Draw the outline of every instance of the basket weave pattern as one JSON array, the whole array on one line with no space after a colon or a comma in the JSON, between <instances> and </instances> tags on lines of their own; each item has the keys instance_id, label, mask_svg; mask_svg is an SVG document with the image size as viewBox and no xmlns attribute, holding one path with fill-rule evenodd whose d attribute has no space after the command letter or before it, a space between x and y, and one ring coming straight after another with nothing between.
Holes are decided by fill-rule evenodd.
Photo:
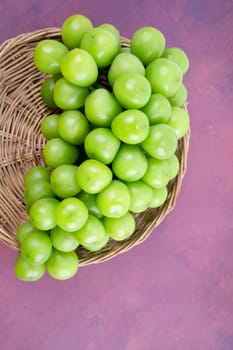
<instances>
[{"instance_id":1,"label":"basket weave pattern","mask_svg":"<svg viewBox=\"0 0 233 350\"><path fill-rule=\"evenodd\" d=\"M28 219L23 198L23 178L26 171L34 165L44 165L41 154L45 141L40 132L40 122L44 117L53 112L43 102L40 96L40 86L46 76L35 68L33 61L33 52L37 42L48 37L60 40L60 29L54 28L48 28L16 37L7 41L0 46L0 240L13 249L18 250L19 246L15 235L18 226L24 221ZM189 133L178 142L177 155L180 161L180 168L178 176L168 185L168 197L165 203L157 209L149 209L143 213L137 214L136 219L137 225L134 234L127 240L120 242L110 240L106 247L95 253L86 251L83 247L77 248L81 266L107 260L118 254L126 251L145 240L161 222L174 207L186 169L189 140ZM129 47L129 40L122 37L122 46Z\"/></svg>"}]
</instances>

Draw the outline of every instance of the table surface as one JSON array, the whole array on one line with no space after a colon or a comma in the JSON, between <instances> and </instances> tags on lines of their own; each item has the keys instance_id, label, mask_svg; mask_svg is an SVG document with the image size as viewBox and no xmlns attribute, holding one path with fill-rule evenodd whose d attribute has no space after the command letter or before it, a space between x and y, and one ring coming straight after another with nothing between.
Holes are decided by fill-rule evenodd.
<instances>
[{"instance_id":1,"label":"table surface","mask_svg":"<svg viewBox=\"0 0 233 350\"><path fill-rule=\"evenodd\" d=\"M106 263L82 268L74 279L62 282L56 281L47 276L37 283L26 283L16 280L14 273L15 253L0 242L0 337L2 350L59 350L70 349L97 350L233 350L233 227L232 222L233 194L233 133L232 112L233 68L232 64L233 42L232 22L233 18L233 0L129 0L121 1L105 0L99 1L89 0L71 1L59 0L0 0L0 42L19 34L45 27L60 26L66 17L74 13L83 13L90 17L96 25L106 22L115 24L124 36L130 37L137 28L147 25L155 26L165 34L168 46L181 46L190 56L191 68L185 80L189 91L189 104L192 132L187 173L175 209L155 231L146 242Z\"/></svg>"}]
</instances>

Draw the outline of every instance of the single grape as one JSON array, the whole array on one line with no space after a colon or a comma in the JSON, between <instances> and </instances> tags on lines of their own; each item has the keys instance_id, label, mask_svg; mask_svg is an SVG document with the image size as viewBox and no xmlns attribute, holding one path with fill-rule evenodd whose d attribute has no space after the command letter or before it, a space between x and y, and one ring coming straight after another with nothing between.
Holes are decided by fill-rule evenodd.
<instances>
[{"instance_id":1,"label":"single grape","mask_svg":"<svg viewBox=\"0 0 233 350\"><path fill-rule=\"evenodd\" d=\"M175 132L172 127L169 126L165 124L157 124L159 125L154 125L150 127L149 135L148 136L142 143L142 148L150 155L155 158L162 159L167 159L175 153L177 146L177 138Z\"/></svg>"},{"instance_id":2,"label":"single grape","mask_svg":"<svg viewBox=\"0 0 233 350\"><path fill-rule=\"evenodd\" d=\"M164 51L163 56L177 63L178 65L181 69L184 75L188 70L189 68L189 60L186 54L182 49L173 47L174 48L168 48Z\"/></svg>"},{"instance_id":3,"label":"single grape","mask_svg":"<svg viewBox=\"0 0 233 350\"><path fill-rule=\"evenodd\" d=\"M142 110L147 116L149 120L150 125L153 125L162 123L166 122L169 118L171 114L172 109L168 99L162 95L158 94L152 94L148 102L142 109Z\"/></svg>"},{"instance_id":4,"label":"single grape","mask_svg":"<svg viewBox=\"0 0 233 350\"><path fill-rule=\"evenodd\" d=\"M60 75L55 75L55 76L45 79L41 86L41 90L40 91L42 99L47 106L51 108L57 108L57 106L54 100L53 94L56 81L59 79Z\"/></svg>"},{"instance_id":5,"label":"single grape","mask_svg":"<svg viewBox=\"0 0 233 350\"><path fill-rule=\"evenodd\" d=\"M43 151L43 155L45 163L52 168L56 168L58 166L65 164L72 164L76 162L78 158L79 154L79 149L74 145L72 145L64 141L63 139L59 138L53 138L55 139L48 140L44 147Z\"/></svg>"},{"instance_id":6,"label":"single grape","mask_svg":"<svg viewBox=\"0 0 233 350\"><path fill-rule=\"evenodd\" d=\"M46 270L46 266L45 264L35 265L30 263L26 260L20 255L19 255L16 260L15 265L15 273L17 278L24 281L35 281L41 279L44 274Z\"/></svg>"},{"instance_id":7,"label":"single grape","mask_svg":"<svg viewBox=\"0 0 233 350\"><path fill-rule=\"evenodd\" d=\"M183 76L182 77L182 72L179 66L175 62L170 60L166 58L160 58L153 61L147 66L146 71L146 77L150 83L151 87L153 93L158 93L166 97L170 97L174 95L177 91L181 85Z\"/></svg>"},{"instance_id":8,"label":"single grape","mask_svg":"<svg viewBox=\"0 0 233 350\"><path fill-rule=\"evenodd\" d=\"M41 180L37 180L37 181L32 182L24 188L24 199L26 204L30 207L33 203L42 198L54 198L55 196L50 184L48 181Z\"/></svg>"},{"instance_id":9,"label":"single grape","mask_svg":"<svg viewBox=\"0 0 233 350\"><path fill-rule=\"evenodd\" d=\"M121 105L123 107L129 109L139 109L146 105L150 97L151 93L151 87L149 82L143 75L134 73L121 73L117 78L114 83L113 87L113 91L115 96Z\"/></svg>"},{"instance_id":10,"label":"single grape","mask_svg":"<svg viewBox=\"0 0 233 350\"><path fill-rule=\"evenodd\" d=\"M45 263L48 259L51 254L52 250L52 246L50 238L47 233L43 232L37 232L32 231L25 237L21 244L21 253L22 257L30 263L35 265L39 265Z\"/></svg>"},{"instance_id":11,"label":"single grape","mask_svg":"<svg viewBox=\"0 0 233 350\"><path fill-rule=\"evenodd\" d=\"M150 186L154 188L159 188L159 189L167 185L170 179L170 174L168 162L165 160L161 160L152 158L148 158L148 167L146 172L142 180Z\"/></svg>"},{"instance_id":12,"label":"single grape","mask_svg":"<svg viewBox=\"0 0 233 350\"><path fill-rule=\"evenodd\" d=\"M93 194L97 193L104 189L105 187L109 185L112 179L112 173L109 167L98 161L93 159L89 159L85 161L78 167L78 169L76 174L76 178L77 182L81 188L83 190L88 193Z\"/></svg>"},{"instance_id":13,"label":"single grape","mask_svg":"<svg viewBox=\"0 0 233 350\"><path fill-rule=\"evenodd\" d=\"M130 48L131 47L126 47L122 46L119 52L120 53L131 53Z\"/></svg>"},{"instance_id":14,"label":"single grape","mask_svg":"<svg viewBox=\"0 0 233 350\"><path fill-rule=\"evenodd\" d=\"M118 180L113 180L107 187L97 194L96 201L97 206L102 214L107 217L120 217L126 214L129 209L131 201L130 193L126 185L122 182Z\"/></svg>"},{"instance_id":15,"label":"single grape","mask_svg":"<svg viewBox=\"0 0 233 350\"><path fill-rule=\"evenodd\" d=\"M90 194L83 191L82 191L78 194L78 198L85 204L87 208L89 213L92 215L96 216L98 218L102 218L103 216L96 204L96 195L94 194Z\"/></svg>"},{"instance_id":16,"label":"single grape","mask_svg":"<svg viewBox=\"0 0 233 350\"><path fill-rule=\"evenodd\" d=\"M29 233L34 231L41 232L43 232L38 230L37 230L33 225L30 220L23 222L18 228L16 232L16 236L18 241L19 241L21 244L24 239Z\"/></svg>"},{"instance_id":17,"label":"single grape","mask_svg":"<svg viewBox=\"0 0 233 350\"><path fill-rule=\"evenodd\" d=\"M114 96L110 92L103 88L99 88L88 94L90 95L86 98L85 105L85 113L88 120L95 125L101 127L109 127L114 117L119 114L122 110L122 108Z\"/></svg>"},{"instance_id":18,"label":"single grape","mask_svg":"<svg viewBox=\"0 0 233 350\"><path fill-rule=\"evenodd\" d=\"M145 76L145 69L141 61L134 55L129 52L120 52L114 59L108 71L108 80L111 86L112 85L113 85L117 78L123 73L134 73L139 74L143 76Z\"/></svg>"},{"instance_id":19,"label":"single grape","mask_svg":"<svg viewBox=\"0 0 233 350\"><path fill-rule=\"evenodd\" d=\"M90 29L83 37L81 41L80 48L88 52L94 59L98 67L102 68L108 66L113 60L119 51L119 40L116 35L109 31L100 27L95 27L97 28Z\"/></svg>"},{"instance_id":20,"label":"single grape","mask_svg":"<svg viewBox=\"0 0 233 350\"><path fill-rule=\"evenodd\" d=\"M65 79L66 79L73 84L82 87L87 87L93 84L97 80L98 74L98 69L96 64L94 60L90 54L86 51L81 49L76 48L69 51L63 58L61 62L61 71Z\"/></svg>"},{"instance_id":21,"label":"single grape","mask_svg":"<svg viewBox=\"0 0 233 350\"><path fill-rule=\"evenodd\" d=\"M83 143L85 138L89 132L90 129L89 124L85 116L80 111L76 110L68 110L70 111L65 111L60 114L58 121L58 132L61 138L65 141L72 145L79 145Z\"/></svg>"},{"instance_id":22,"label":"single grape","mask_svg":"<svg viewBox=\"0 0 233 350\"><path fill-rule=\"evenodd\" d=\"M49 181L50 177L50 173L48 169L42 166L34 166L27 170L27 171L25 175L24 176L24 185L25 187L31 183L40 180Z\"/></svg>"},{"instance_id":23,"label":"single grape","mask_svg":"<svg viewBox=\"0 0 233 350\"><path fill-rule=\"evenodd\" d=\"M109 164L112 162L116 155L119 149L120 145L120 140L114 135L110 129L106 128L97 128L93 130L86 136L84 145L85 147L85 151L89 158L95 159L103 163L104 164Z\"/></svg>"},{"instance_id":24,"label":"single grape","mask_svg":"<svg viewBox=\"0 0 233 350\"><path fill-rule=\"evenodd\" d=\"M61 32L63 42L69 49L78 48L82 39L82 38L86 32L93 28L93 24L89 18L83 15L79 14L75 14L73 15L68 17L64 22L62 26L62 34Z\"/></svg>"},{"instance_id":25,"label":"single grape","mask_svg":"<svg viewBox=\"0 0 233 350\"><path fill-rule=\"evenodd\" d=\"M99 219L92 215L89 215L89 216L85 224L79 230L75 232L75 236L79 243L85 247L86 246L90 244L97 244L102 241L105 237L106 233L104 227L102 223Z\"/></svg>"},{"instance_id":26,"label":"single grape","mask_svg":"<svg viewBox=\"0 0 233 350\"><path fill-rule=\"evenodd\" d=\"M177 175L179 171L179 167L180 167L179 161L176 155L175 154L173 155L169 158L167 160L169 166L170 180L175 178Z\"/></svg>"},{"instance_id":27,"label":"single grape","mask_svg":"<svg viewBox=\"0 0 233 350\"><path fill-rule=\"evenodd\" d=\"M59 201L54 198L42 198L33 203L30 209L30 213L29 213L32 224L38 229L44 231L49 230L55 227L56 225L56 221L55 212L57 207L59 203Z\"/></svg>"},{"instance_id":28,"label":"single grape","mask_svg":"<svg viewBox=\"0 0 233 350\"><path fill-rule=\"evenodd\" d=\"M76 174L78 167L74 165L66 164L59 166L52 171L50 179L51 187L53 191L58 197L63 198L71 197L77 195L81 190L81 189L76 180Z\"/></svg>"},{"instance_id":29,"label":"single grape","mask_svg":"<svg viewBox=\"0 0 233 350\"><path fill-rule=\"evenodd\" d=\"M104 23L100 25L99 24L98 28L101 28L106 30L113 34L117 40L118 44L118 51L120 51L121 47L121 38L119 30L114 26L112 24L108 23Z\"/></svg>"},{"instance_id":30,"label":"single grape","mask_svg":"<svg viewBox=\"0 0 233 350\"><path fill-rule=\"evenodd\" d=\"M106 30L110 32L115 35L116 38L119 44L119 48L121 46L121 42L120 33L118 29L116 27L109 23L104 23L100 25L99 24L98 28L101 28Z\"/></svg>"},{"instance_id":31,"label":"single grape","mask_svg":"<svg viewBox=\"0 0 233 350\"><path fill-rule=\"evenodd\" d=\"M168 192L166 187L161 187L163 188L155 188L153 189L153 193L151 201L149 204L149 207L152 208L156 208L160 206L166 201Z\"/></svg>"},{"instance_id":32,"label":"single grape","mask_svg":"<svg viewBox=\"0 0 233 350\"><path fill-rule=\"evenodd\" d=\"M173 96L169 97L169 102L170 102L172 106L176 106L179 107L185 104L185 103L187 99L187 90L184 84L182 83L177 91Z\"/></svg>"},{"instance_id":33,"label":"single grape","mask_svg":"<svg viewBox=\"0 0 233 350\"><path fill-rule=\"evenodd\" d=\"M60 251L67 252L73 251L74 250L78 247L79 243L76 238L74 233L68 232L64 230L57 226L56 227L52 229L50 234L51 240L53 247Z\"/></svg>"},{"instance_id":34,"label":"single grape","mask_svg":"<svg viewBox=\"0 0 233 350\"><path fill-rule=\"evenodd\" d=\"M140 147L136 145L132 145L122 144L112 164L112 169L114 174L120 179L124 181L134 181L138 180L143 177L147 169L147 159Z\"/></svg>"},{"instance_id":35,"label":"single grape","mask_svg":"<svg viewBox=\"0 0 233 350\"><path fill-rule=\"evenodd\" d=\"M175 132L177 139L179 139L183 137L187 132L188 131L190 122L188 113L183 109L178 107L174 107L173 106L172 111L170 118L167 122L167 126L168 124Z\"/></svg>"},{"instance_id":36,"label":"single grape","mask_svg":"<svg viewBox=\"0 0 233 350\"><path fill-rule=\"evenodd\" d=\"M99 251L104 248L107 244L109 240L109 235L105 233L105 235L102 240L96 243L90 244L85 243L84 248L91 252L94 252Z\"/></svg>"},{"instance_id":37,"label":"single grape","mask_svg":"<svg viewBox=\"0 0 233 350\"><path fill-rule=\"evenodd\" d=\"M61 228L66 231L70 232L74 232L78 230L84 225L88 218L88 210L84 203L79 199L74 197L70 197L62 200L57 207L56 210L55 217L56 215L56 224Z\"/></svg>"},{"instance_id":38,"label":"single grape","mask_svg":"<svg viewBox=\"0 0 233 350\"><path fill-rule=\"evenodd\" d=\"M77 256L75 252L74 251L70 252L62 252L55 249L53 249L52 253L46 264L49 275L55 279L60 280L64 280L72 278L77 272L78 271L79 261Z\"/></svg>"},{"instance_id":39,"label":"single grape","mask_svg":"<svg viewBox=\"0 0 233 350\"><path fill-rule=\"evenodd\" d=\"M58 121L59 115L57 114L53 114L49 115L42 120L40 127L41 132L46 139L48 140L59 137L58 130Z\"/></svg>"},{"instance_id":40,"label":"single grape","mask_svg":"<svg viewBox=\"0 0 233 350\"><path fill-rule=\"evenodd\" d=\"M121 241L127 238L132 235L135 229L136 225L135 219L131 213L127 212L126 214L120 217L116 218L111 218L105 217L103 220L104 227L108 235L113 239L117 241Z\"/></svg>"},{"instance_id":41,"label":"single grape","mask_svg":"<svg viewBox=\"0 0 233 350\"><path fill-rule=\"evenodd\" d=\"M68 48L62 43L56 40L50 39L44 39L39 42L36 47L34 51L34 63L38 70L39 70L44 73L51 74L59 74L60 72L60 66L62 58L68 53Z\"/></svg>"},{"instance_id":42,"label":"single grape","mask_svg":"<svg viewBox=\"0 0 233 350\"><path fill-rule=\"evenodd\" d=\"M143 142L147 137L149 133L150 128L149 127L149 121L145 113L139 110L133 109L129 109L117 115L114 119L111 126L113 134L122 141L128 144L137 144Z\"/></svg>"},{"instance_id":43,"label":"single grape","mask_svg":"<svg viewBox=\"0 0 233 350\"><path fill-rule=\"evenodd\" d=\"M131 198L131 203L129 209L131 211L135 213L139 213L144 211L147 209L152 198L153 192L152 188L144 182L142 181L137 181L133 182L127 182L125 183L127 186L130 192Z\"/></svg>"},{"instance_id":44,"label":"single grape","mask_svg":"<svg viewBox=\"0 0 233 350\"><path fill-rule=\"evenodd\" d=\"M58 107L64 110L67 110L78 109L83 106L84 106L85 100L89 93L89 91L87 87L81 87L73 84L68 81L64 78L60 78L58 81L57 79L54 89L53 97L55 102Z\"/></svg>"},{"instance_id":45,"label":"single grape","mask_svg":"<svg viewBox=\"0 0 233 350\"><path fill-rule=\"evenodd\" d=\"M165 48L165 38L163 34L157 29L152 27L143 27L135 31L131 39L130 47L132 53L136 55L142 62L143 64L147 65L155 59L162 55Z\"/></svg>"}]
</instances>

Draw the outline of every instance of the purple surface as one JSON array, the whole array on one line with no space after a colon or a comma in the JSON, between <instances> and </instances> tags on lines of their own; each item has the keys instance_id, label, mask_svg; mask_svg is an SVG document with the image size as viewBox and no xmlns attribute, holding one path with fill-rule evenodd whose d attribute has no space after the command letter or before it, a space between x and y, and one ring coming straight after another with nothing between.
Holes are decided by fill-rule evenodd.
<instances>
[{"instance_id":1,"label":"purple surface","mask_svg":"<svg viewBox=\"0 0 233 350\"><path fill-rule=\"evenodd\" d=\"M68 15L79 12L90 16L95 24L110 22L119 27L123 35L130 37L136 28L146 25L157 26L166 36L168 45L180 46L189 53L192 68L186 78L189 94L192 133L187 174L175 209L145 243L103 264L82 268L74 279L59 283L46 276L40 282L28 284L16 280L13 269L16 254L0 242L0 346L2 350L62 350L66 349L103 350L233 350L233 222L232 218L233 162L232 82L233 78L232 58L233 48L232 24L233 20L233 2L229 0L162 0L157 1L151 0L100 1L88 0L77 1L51 0L0 0L0 42L21 33L44 27L59 26Z\"/></svg>"}]
</instances>

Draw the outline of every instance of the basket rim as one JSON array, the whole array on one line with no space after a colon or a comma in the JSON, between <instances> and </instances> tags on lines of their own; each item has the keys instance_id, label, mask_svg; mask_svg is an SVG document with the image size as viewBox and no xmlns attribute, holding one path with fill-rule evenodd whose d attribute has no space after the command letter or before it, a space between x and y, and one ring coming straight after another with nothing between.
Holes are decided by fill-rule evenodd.
<instances>
[{"instance_id":1,"label":"basket rim","mask_svg":"<svg viewBox=\"0 0 233 350\"><path fill-rule=\"evenodd\" d=\"M36 31L22 33L15 36L16 37L11 37L5 40L1 43L0 44L0 59L3 54L5 54L5 46L8 50L12 45L14 45L21 42L22 40L25 44L28 41L32 41L32 39L36 40L38 36L42 41L43 37L43 35L46 39L48 34L52 36L52 37L56 37L57 35L61 36L61 28L57 27L49 27L47 28L43 28L35 30ZM129 43L130 41L131 40L124 36L119 36L121 37L121 41Z\"/></svg>"},{"instance_id":2,"label":"basket rim","mask_svg":"<svg viewBox=\"0 0 233 350\"><path fill-rule=\"evenodd\" d=\"M187 167L188 154L190 137L190 127L186 134L179 142L182 153L179 173L172 184L174 191L171 191L172 195L169 200L169 203L166 202L156 210L156 217L138 239L134 239L130 240L130 238L124 241L127 244L122 243L117 249L107 251L103 253L102 250L91 255L81 258L80 262L80 266L103 262L129 250L134 246L139 244L146 240L156 228L174 208L176 204L176 201L180 191L183 179L185 175ZM61 33L61 29L56 27L49 28L45 28L30 32L18 35L3 42L0 46L0 59L16 45L26 44L32 42L36 42L45 38L51 38L51 39L60 37ZM0 240L5 244L14 250L18 251L19 249L18 243L15 236L13 236L0 224ZM130 40L123 36L121 36L122 45L129 45ZM188 102L183 108L187 110ZM0 112L1 110L1 103L0 105ZM0 62L0 68L1 66L1 60ZM1 80L0 82L0 88L1 86ZM165 206L166 210L164 211Z\"/></svg>"}]
</instances>

